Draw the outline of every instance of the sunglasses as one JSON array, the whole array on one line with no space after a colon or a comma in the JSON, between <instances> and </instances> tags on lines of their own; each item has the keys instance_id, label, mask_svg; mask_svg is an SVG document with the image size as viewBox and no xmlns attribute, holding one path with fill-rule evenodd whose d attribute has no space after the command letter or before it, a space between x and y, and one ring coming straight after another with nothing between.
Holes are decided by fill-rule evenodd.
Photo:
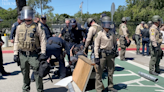
<instances>
[{"instance_id":1,"label":"sunglasses","mask_svg":"<svg viewBox=\"0 0 164 92\"><path fill-rule=\"evenodd\" d=\"M29 22L33 20L25 20L25 22Z\"/></svg>"},{"instance_id":2,"label":"sunglasses","mask_svg":"<svg viewBox=\"0 0 164 92\"><path fill-rule=\"evenodd\" d=\"M46 18L42 18L42 20L46 20Z\"/></svg>"}]
</instances>

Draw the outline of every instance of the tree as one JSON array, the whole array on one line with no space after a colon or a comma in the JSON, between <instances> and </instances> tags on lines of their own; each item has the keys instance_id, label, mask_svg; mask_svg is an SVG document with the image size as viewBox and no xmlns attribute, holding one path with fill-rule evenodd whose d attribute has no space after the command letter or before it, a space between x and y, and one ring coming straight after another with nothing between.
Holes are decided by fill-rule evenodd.
<instances>
[{"instance_id":1,"label":"tree","mask_svg":"<svg viewBox=\"0 0 164 92\"><path fill-rule=\"evenodd\" d=\"M28 5L32 7L34 7L34 9L41 9L41 14L44 14L42 13L43 11L44 10L49 10L46 12L50 12L54 10L55 9L51 6L47 6L49 5L47 4L51 2L51 0L27 0L27 5ZM44 13L46 13L45 11Z\"/></svg>"},{"instance_id":2,"label":"tree","mask_svg":"<svg viewBox=\"0 0 164 92\"><path fill-rule=\"evenodd\" d=\"M25 5L26 7L26 0L16 0L17 9L17 13L20 14L20 12Z\"/></svg>"}]
</instances>

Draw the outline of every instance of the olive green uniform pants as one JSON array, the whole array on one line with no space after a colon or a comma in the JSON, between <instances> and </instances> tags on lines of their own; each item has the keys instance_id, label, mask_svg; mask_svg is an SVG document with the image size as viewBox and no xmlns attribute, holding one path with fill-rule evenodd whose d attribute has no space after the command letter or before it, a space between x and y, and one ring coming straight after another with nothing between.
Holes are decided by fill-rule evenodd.
<instances>
[{"instance_id":1,"label":"olive green uniform pants","mask_svg":"<svg viewBox=\"0 0 164 92\"><path fill-rule=\"evenodd\" d=\"M136 44L137 48L136 52L139 53L140 53L140 36L139 35L135 35Z\"/></svg>"},{"instance_id":2,"label":"olive green uniform pants","mask_svg":"<svg viewBox=\"0 0 164 92\"><path fill-rule=\"evenodd\" d=\"M125 38L123 37L121 37L119 38L121 51L120 52L120 58L121 60L125 59L126 46L125 45Z\"/></svg>"},{"instance_id":3,"label":"olive green uniform pants","mask_svg":"<svg viewBox=\"0 0 164 92\"><path fill-rule=\"evenodd\" d=\"M95 87L97 92L102 92L103 88L102 77L103 71L105 66L107 66L108 72L108 87L111 88L113 87L113 75L115 66L114 68L115 64L114 66L114 55L105 56L107 55L104 53L102 53L100 57L100 65L96 65L97 70L95 79L96 79L95 83Z\"/></svg>"},{"instance_id":4,"label":"olive green uniform pants","mask_svg":"<svg viewBox=\"0 0 164 92\"><path fill-rule=\"evenodd\" d=\"M42 79L39 75L38 73L39 65L39 61L37 59L38 55L37 53L29 55L27 55L24 53L19 53L20 61L21 66L20 64L22 74L23 76L23 83L24 83L22 88L23 90L23 92L30 92L30 80L29 76L30 70L30 66L31 66L34 72L34 76L36 84L37 92L43 92L43 84Z\"/></svg>"},{"instance_id":5,"label":"olive green uniform pants","mask_svg":"<svg viewBox=\"0 0 164 92\"><path fill-rule=\"evenodd\" d=\"M156 71L160 71L159 65L161 58L162 49L160 47L158 52L154 50L152 46L150 46L151 55L151 59L149 63L149 71L153 71L151 72Z\"/></svg>"}]
</instances>

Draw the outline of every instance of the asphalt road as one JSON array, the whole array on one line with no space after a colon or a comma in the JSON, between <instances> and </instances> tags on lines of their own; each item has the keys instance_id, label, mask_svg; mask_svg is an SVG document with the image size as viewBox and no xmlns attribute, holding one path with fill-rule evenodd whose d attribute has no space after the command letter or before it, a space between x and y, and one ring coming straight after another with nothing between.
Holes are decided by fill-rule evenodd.
<instances>
[{"instance_id":1,"label":"asphalt road","mask_svg":"<svg viewBox=\"0 0 164 92\"><path fill-rule=\"evenodd\" d=\"M0 78L0 92L22 92L22 84L23 86L22 75L20 70L20 66L19 68L16 63L13 62L13 54L3 54L4 61L4 65L5 69L7 72L11 72L13 74L9 76L4 76ZM52 73L49 74L51 75L53 79L53 83L50 82L52 81L50 81L48 76L47 76L43 79L44 87L44 91L47 92L67 92L68 90L67 88L59 86L55 86L54 84L60 80ZM126 54L127 59L133 62L139 63L140 64L146 67L148 67L150 59L150 56L145 56L137 55L136 56L135 51L127 51ZM31 85L31 91L29 92L37 92L36 89L36 87L35 82L32 82ZM160 65L162 70L163 68L164 70L163 65L164 67L164 59L162 59ZM116 62L123 62L125 61L121 61L117 60ZM119 63L120 67L122 63ZM53 69L52 72L54 71ZM91 91L94 92L96 91ZM126 67L128 67L127 65ZM161 92L163 92L162 90ZM164 88L164 85L163 86Z\"/></svg>"}]
</instances>

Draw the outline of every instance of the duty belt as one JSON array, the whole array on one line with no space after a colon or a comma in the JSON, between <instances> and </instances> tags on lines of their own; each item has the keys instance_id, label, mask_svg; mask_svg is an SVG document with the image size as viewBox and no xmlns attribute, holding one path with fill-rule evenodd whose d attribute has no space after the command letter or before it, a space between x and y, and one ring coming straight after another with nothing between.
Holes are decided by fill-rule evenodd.
<instances>
[{"instance_id":1,"label":"duty belt","mask_svg":"<svg viewBox=\"0 0 164 92\"><path fill-rule=\"evenodd\" d=\"M106 50L102 49L100 51L108 55L113 54L114 54L114 52L110 50Z\"/></svg>"},{"instance_id":2,"label":"duty belt","mask_svg":"<svg viewBox=\"0 0 164 92\"><path fill-rule=\"evenodd\" d=\"M38 52L36 51L19 51L19 52L28 56L34 54L38 54Z\"/></svg>"}]
</instances>

